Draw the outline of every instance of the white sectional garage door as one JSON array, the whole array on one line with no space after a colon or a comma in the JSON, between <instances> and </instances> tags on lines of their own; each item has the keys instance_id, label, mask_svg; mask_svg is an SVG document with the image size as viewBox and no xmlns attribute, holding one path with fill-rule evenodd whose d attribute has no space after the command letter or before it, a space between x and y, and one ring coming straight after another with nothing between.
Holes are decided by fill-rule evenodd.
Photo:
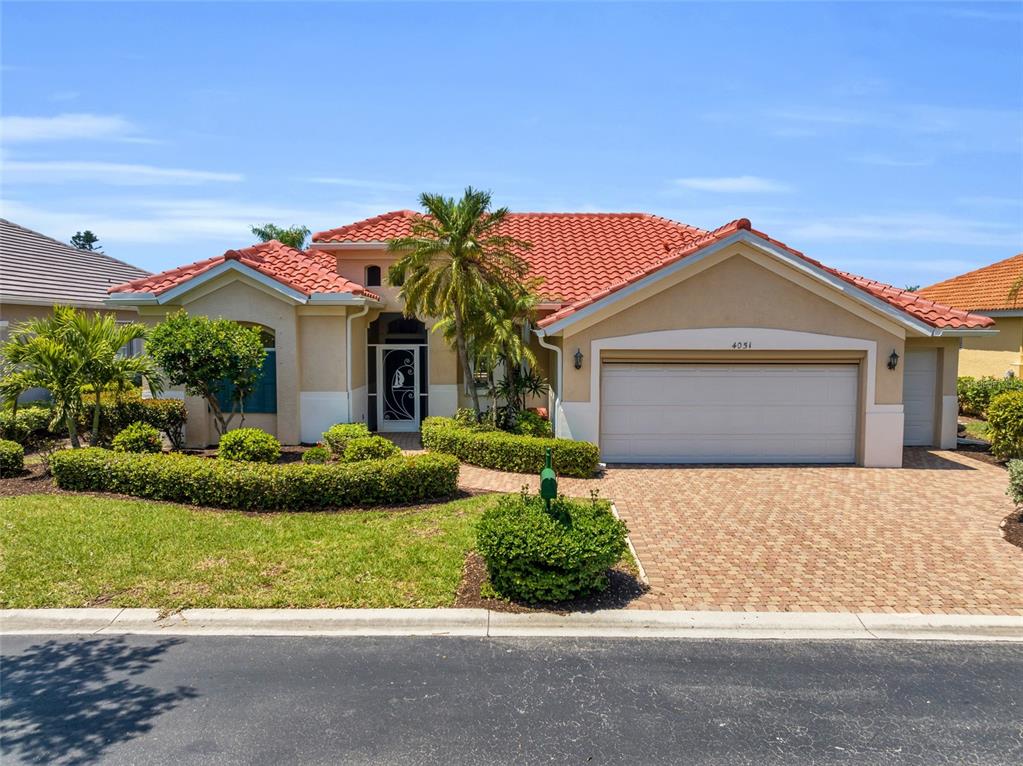
<instances>
[{"instance_id":1,"label":"white sectional garage door","mask_svg":"<svg viewBox=\"0 0 1023 766\"><path fill-rule=\"evenodd\" d=\"M606 462L751 463L849 463L855 461L858 379L857 364L714 364L626 363L605 362L602 367L600 448Z\"/></svg>"},{"instance_id":2,"label":"white sectional garage door","mask_svg":"<svg viewBox=\"0 0 1023 766\"><path fill-rule=\"evenodd\" d=\"M937 378L937 351L933 349L906 352L903 383L904 423L904 444L911 446L930 446L933 442Z\"/></svg>"}]
</instances>

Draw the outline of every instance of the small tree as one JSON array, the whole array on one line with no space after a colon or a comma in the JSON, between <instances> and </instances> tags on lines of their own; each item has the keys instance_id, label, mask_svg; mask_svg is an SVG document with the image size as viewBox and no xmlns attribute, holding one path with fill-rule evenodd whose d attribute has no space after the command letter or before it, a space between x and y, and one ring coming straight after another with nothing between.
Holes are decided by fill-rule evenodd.
<instances>
[{"instance_id":1,"label":"small tree","mask_svg":"<svg viewBox=\"0 0 1023 766\"><path fill-rule=\"evenodd\" d=\"M88 251L96 251L101 250L98 237L94 233L89 230L76 232L70 240L70 244L77 249Z\"/></svg>"},{"instance_id":2,"label":"small tree","mask_svg":"<svg viewBox=\"0 0 1023 766\"><path fill-rule=\"evenodd\" d=\"M304 249L305 239L311 232L307 227L294 225L287 229L268 223L262 226L252 226L250 231L263 242L276 240L290 247L300 250Z\"/></svg>"},{"instance_id":3,"label":"small tree","mask_svg":"<svg viewBox=\"0 0 1023 766\"><path fill-rule=\"evenodd\" d=\"M259 330L225 319L213 319L203 316L190 316L182 310L169 316L153 329L147 347L171 384L184 386L187 394L204 398L213 414L218 435L226 433L235 416L240 413L242 424L244 420L243 401L252 391L259 378L262 363L266 354ZM220 406L220 396L226 387L231 393L231 408L225 413Z\"/></svg>"}]
</instances>

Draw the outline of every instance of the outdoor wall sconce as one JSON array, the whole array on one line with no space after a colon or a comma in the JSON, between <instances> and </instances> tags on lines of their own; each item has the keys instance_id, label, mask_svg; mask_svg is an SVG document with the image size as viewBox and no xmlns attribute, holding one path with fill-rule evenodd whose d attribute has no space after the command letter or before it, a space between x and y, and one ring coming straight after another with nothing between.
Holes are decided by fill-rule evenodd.
<instances>
[{"instance_id":1,"label":"outdoor wall sconce","mask_svg":"<svg viewBox=\"0 0 1023 766\"><path fill-rule=\"evenodd\" d=\"M574 365L577 370L581 369L582 364L583 360L583 355L580 349L577 348L573 358L574 358Z\"/></svg>"},{"instance_id":2,"label":"outdoor wall sconce","mask_svg":"<svg viewBox=\"0 0 1023 766\"><path fill-rule=\"evenodd\" d=\"M888 358L887 364L888 370L895 370L898 364L899 356L894 348Z\"/></svg>"}]
</instances>

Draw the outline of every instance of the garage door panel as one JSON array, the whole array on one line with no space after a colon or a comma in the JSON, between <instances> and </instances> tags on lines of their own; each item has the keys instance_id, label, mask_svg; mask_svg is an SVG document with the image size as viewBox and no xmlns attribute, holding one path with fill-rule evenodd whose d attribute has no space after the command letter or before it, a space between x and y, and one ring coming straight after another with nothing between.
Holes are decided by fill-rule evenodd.
<instances>
[{"instance_id":1,"label":"garage door panel","mask_svg":"<svg viewBox=\"0 0 1023 766\"><path fill-rule=\"evenodd\" d=\"M856 365L758 364L731 365L711 364L612 364L604 364L601 397L601 449L605 460L623 462L853 462L857 414L858 369Z\"/></svg>"}]
</instances>

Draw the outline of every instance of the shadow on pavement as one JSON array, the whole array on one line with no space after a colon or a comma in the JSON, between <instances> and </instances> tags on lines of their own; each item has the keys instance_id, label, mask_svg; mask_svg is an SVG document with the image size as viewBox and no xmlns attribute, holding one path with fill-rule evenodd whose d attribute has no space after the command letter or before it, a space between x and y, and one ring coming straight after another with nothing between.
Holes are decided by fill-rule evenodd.
<instances>
[{"instance_id":1,"label":"shadow on pavement","mask_svg":"<svg viewBox=\"0 0 1023 766\"><path fill-rule=\"evenodd\" d=\"M165 639L151 645L131 646L121 637L60 642L52 640L28 647L21 655L4 657L0 673L0 751L6 757L15 757L30 763L76 765L93 763L99 760L107 748L149 732L155 718L177 706L181 701L199 696L193 688L180 686L169 692L135 682L131 679L152 667L169 648L183 639Z\"/></svg>"}]
</instances>

